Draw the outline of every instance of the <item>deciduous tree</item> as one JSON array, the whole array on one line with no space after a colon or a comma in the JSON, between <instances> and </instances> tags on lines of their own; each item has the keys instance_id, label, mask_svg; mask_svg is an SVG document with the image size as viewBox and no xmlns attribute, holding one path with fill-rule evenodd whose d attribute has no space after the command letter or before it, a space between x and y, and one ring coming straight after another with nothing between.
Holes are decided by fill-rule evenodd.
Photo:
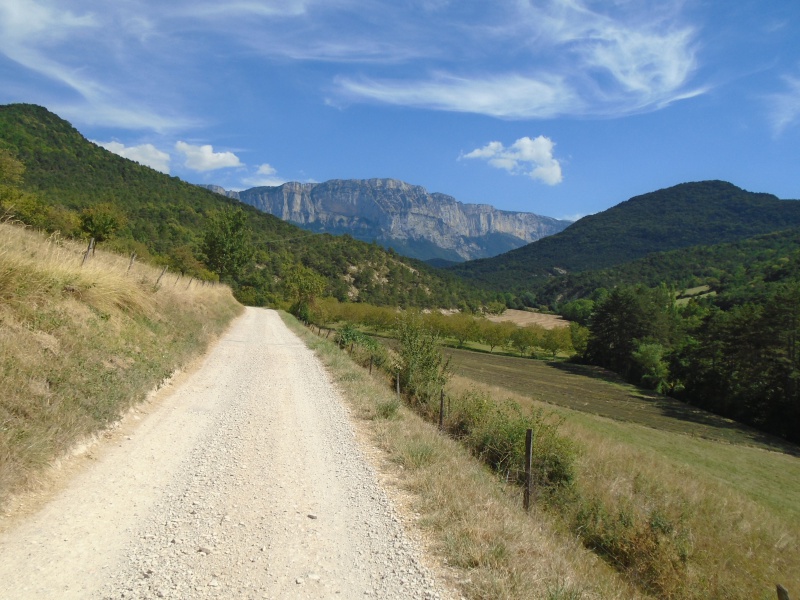
<instances>
[{"instance_id":1,"label":"deciduous tree","mask_svg":"<svg viewBox=\"0 0 800 600\"><path fill-rule=\"evenodd\" d=\"M227 208L212 214L209 218L204 229L201 245L201 249L205 256L205 261L209 268L218 274L221 280L230 281L238 279L252 259L253 251L251 240L251 233L247 225L247 217L241 209Z\"/></svg>"}]
</instances>

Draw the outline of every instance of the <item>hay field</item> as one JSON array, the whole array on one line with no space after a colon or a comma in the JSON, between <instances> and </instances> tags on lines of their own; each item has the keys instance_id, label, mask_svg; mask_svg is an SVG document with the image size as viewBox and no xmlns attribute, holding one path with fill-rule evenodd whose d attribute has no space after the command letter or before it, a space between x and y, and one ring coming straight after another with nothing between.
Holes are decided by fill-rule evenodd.
<instances>
[{"instance_id":1,"label":"hay field","mask_svg":"<svg viewBox=\"0 0 800 600\"><path fill-rule=\"evenodd\" d=\"M501 315L496 315L488 316L487 319L494 322L511 322L520 326L538 325L546 329L551 329L569 326L569 322L558 315L547 314L535 312L512 309L508 309Z\"/></svg>"}]
</instances>

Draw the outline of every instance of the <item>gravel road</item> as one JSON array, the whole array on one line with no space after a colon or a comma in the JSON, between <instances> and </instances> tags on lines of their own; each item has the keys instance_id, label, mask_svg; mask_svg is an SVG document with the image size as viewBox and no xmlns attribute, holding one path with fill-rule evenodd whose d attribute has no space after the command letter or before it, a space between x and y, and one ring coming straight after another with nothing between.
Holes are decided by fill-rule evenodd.
<instances>
[{"instance_id":1,"label":"gravel road","mask_svg":"<svg viewBox=\"0 0 800 600\"><path fill-rule=\"evenodd\" d=\"M420 551L405 533L390 501L358 446L346 411L319 361L272 311L248 308L192 375L185 378L165 398L153 403L135 427L128 427L90 450L91 465L83 469L41 510L17 522L0 536L0 598L108 598L445 598L451 595L437 586L430 571L420 563Z\"/></svg>"}]
</instances>

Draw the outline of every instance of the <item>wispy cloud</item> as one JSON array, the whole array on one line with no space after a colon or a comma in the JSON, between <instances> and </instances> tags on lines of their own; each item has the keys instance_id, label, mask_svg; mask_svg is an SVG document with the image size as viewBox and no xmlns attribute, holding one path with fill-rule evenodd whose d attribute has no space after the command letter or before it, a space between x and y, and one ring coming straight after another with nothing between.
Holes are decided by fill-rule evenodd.
<instances>
[{"instance_id":1,"label":"wispy cloud","mask_svg":"<svg viewBox=\"0 0 800 600\"><path fill-rule=\"evenodd\" d=\"M62 83L82 93L99 88L98 84L83 81L76 69L65 69L61 63L50 57L51 51L61 42L94 30L99 26L96 18L92 14L77 15L71 11L49 6L38 2L20 2L13 0L0 0L0 52L10 60L34 72Z\"/></svg>"},{"instance_id":2,"label":"wispy cloud","mask_svg":"<svg viewBox=\"0 0 800 600\"><path fill-rule=\"evenodd\" d=\"M337 81L340 92L350 100L358 99L427 108L484 114L509 118L549 118L555 116L617 116L661 108L673 102L705 93L706 87L689 85L697 69L695 28L682 22L677 11L656 10L651 2L635 3L639 10L621 13L617 8L621 3L609 3L607 13L594 11L582 0L552 0L538 3L518 2L516 11L508 10L494 27L472 27L464 40L463 52L468 53L473 45L480 45L493 64L491 74L465 70L463 64L440 70L434 75L397 79L384 77L366 78L340 77ZM517 57L514 66L506 66L504 52Z\"/></svg>"},{"instance_id":3,"label":"wispy cloud","mask_svg":"<svg viewBox=\"0 0 800 600\"><path fill-rule=\"evenodd\" d=\"M218 152L214 151L212 145L193 145L179 140L175 145L176 151L185 157L184 166L189 169L200 172L204 172L224 168L239 167L244 166L236 155L230 151Z\"/></svg>"},{"instance_id":4,"label":"wispy cloud","mask_svg":"<svg viewBox=\"0 0 800 600\"><path fill-rule=\"evenodd\" d=\"M263 0L261 1L217 2L204 2L185 4L179 9L185 16L195 18L210 18L217 19L221 18L256 17L274 17L278 16L289 17L302 15L307 12L307 7L310 2L306 0Z\"/></svg>"},{"instance_id":5,"label":"wispy cloud","mask_svg":"<svg viewBox=\"0 0 800 600\"><path fill-rule=\"evenodd\" d=\"M581 110L582 101L558 75L546 75L539 79L515 75L476 77L459 77L443 74L426 81L377 81L365 79L357 80L341 78L337 82L343 92L351 99L360 97L391 104L460 112L478 113L503 118L545 118Z\"/></svg>"},{"instance_id":6,"label":"wispy cloud","mask_svg":"<svg viewBox=\"0 0 800 600\"><path fill-rule=\"evenodd\" d=\"M165 174L169 174L170 161L170 157L169 153L158 150L153 144L144 144L133 146L126 146L118 141L102 142L96 141L95 143L108 150L120 156L150 167Z\"/></svg>"},{"instance_id":7,"label":"wispy cloud","mask_svg":"<svg viewBox=\"0 0 800 600\"><path fill-rule=\"evenodd\" d=\"M486 160L490 166L508 171L513 174L523 174L551 186L560 183L563 179L560 163L553 155L555 143L546 136L539 136L535 138L525 137L516 140L511 146L505 147L500 141L493 141L482 147L465 154L460 158Z\"/></svg>"},{"instance_id":8,"label":"wispy cloud","mask_svg":"<svg viewBox=\"0 0 800 600\"><path fill-rule=\"evenodd\" d=\"M770 117L774 134L779 136L788 128L800 124L800 78L788 75L783 77L785 85L784 91L768 96L767 101L770 112Z\"/></svg>"},{"instance_id":9,"label":"wispy cloud","mask_svg":"<svg viewBox=\"0 0 800 600\"><path fill-rule=\"evenodd\" d=\"M40 101L47 101L48 106L63 116L82 124L123 127L129 129L146 129L161 132L198 125L200 121L155 108L146 100L149 90L137 91L136 85L151 78L145 71L139 72L128 64L122 64L116 59L134 52L134 48L119 49L129 35L141 37L153 28L144 17L131 17L112 12L100 14L78 9L71 10L45 0L0 0L0 54L24 70L49 83L49 92L39 92ZM131 61L137 69L143 60L138 56ZM24 94L24 84L17 84L17 94ZM123 26L116 22L117 18L125 22Z\"/></svg>"},{"instance_id":10,"label":"wispy cloud","mask_svg":"<svg viewBox=\"0 0 800 600\"><path fill-rule=\"evenodd\" d=\"M600 3L589 0L510 0L470 5L439 0L398 3L385 0L240 0L230 3L178 0L164 4L143 0L109 3L100 10L87 0L0 0L0 53L25 70L49 81L59 110L67 109L83 123L165 131L198 125L199 120L185 115L183 105L190 105L191 76L205 71L207 64L226 64L236 71L238 57L265 68L278 60L326 63L312 83L335 104L367 102L487 115L507 119L551 118L561 116L617 116L656 109L706 91L702 85L691 85L698 68L697 49L698 30L681 16L681 0Z\"/></svg>"}]
</instances>

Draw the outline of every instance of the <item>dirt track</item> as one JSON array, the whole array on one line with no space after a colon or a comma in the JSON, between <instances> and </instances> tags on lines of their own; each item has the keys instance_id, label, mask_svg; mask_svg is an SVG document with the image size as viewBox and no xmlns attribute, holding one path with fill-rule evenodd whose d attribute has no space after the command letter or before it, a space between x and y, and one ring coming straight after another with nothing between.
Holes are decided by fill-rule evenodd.
<instances>
[{"instance_id":1,"label":"dirt track","mask_svg":"<svg viewBox=\"0 0 800 600\"><path fill-rule=\"evenodd\" d=\"M205 359L203 366L158 401L136 427L128 427L92 449L93 461L39 511L15 524L0 536L0 599L49 598L445 598L420 560L420 550L406 536L390 502L358 448L348 417L319 362L274 312L249 308Z\"/></svg>"}]
</instances>

